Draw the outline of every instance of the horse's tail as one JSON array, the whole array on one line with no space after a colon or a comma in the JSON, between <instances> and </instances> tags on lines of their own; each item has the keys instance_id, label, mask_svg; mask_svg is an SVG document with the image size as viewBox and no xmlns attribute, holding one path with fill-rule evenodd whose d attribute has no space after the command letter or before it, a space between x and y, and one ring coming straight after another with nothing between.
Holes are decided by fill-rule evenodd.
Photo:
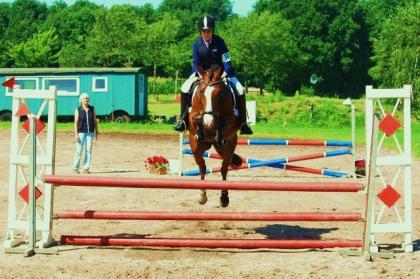
<instances>
[{"instance_id":1,"label":"horse's tail","mask_svg":"<svg viewBox=\"0 0 420 279\"><path fill-rule=\"evenodd\" d=\"M235 153L232 155L232 159L231 166L234 167L238 167L242 165L243 161L243 160L240 156ZM214 144L215 149L219 155L223 157L223 152L222 148L218 144Z\"/></svg>"}]
</instances>

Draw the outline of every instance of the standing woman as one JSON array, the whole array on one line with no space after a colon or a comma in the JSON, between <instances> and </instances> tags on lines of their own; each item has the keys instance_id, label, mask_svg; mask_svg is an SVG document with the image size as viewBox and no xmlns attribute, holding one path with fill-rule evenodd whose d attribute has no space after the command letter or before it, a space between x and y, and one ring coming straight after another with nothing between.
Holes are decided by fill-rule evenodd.
<instances>
[{"instance_id":1,"label":"standing woman","mask_svg":"<svg viewBox=\"0 0 420 279\"><path fill-rule=\"evenodd\" d=\"M99 133L98 130L98 126L96 118L96 114L93 106L89 105L89 94L83 93L79 96L80 106L76 108L75 112L74 121L74 128L76 143L76 152L74 160L73 171L75 173L79 173L81 155L83 148L85 152L83 168L83 173L89 174L90 163L92 150L92 144L94 135L96 135L96 140Z\"/></svg>"}]
</instances>

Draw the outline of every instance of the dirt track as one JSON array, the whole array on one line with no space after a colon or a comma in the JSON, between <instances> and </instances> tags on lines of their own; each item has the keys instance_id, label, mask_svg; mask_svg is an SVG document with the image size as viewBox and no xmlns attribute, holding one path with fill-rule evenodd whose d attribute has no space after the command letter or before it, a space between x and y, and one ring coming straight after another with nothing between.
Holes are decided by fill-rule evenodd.
<instances>
[{"instance_id":1,"label":"dirt track","mask_svg":"<svg viewBox=\"0 0 420 279\"><path fill-rule=\"evenodd\" d=\"M420 278L420 271L417 266L420 261L419 246L420 231L417 225L420 220L420 174L413 174L413 205L415 252L410 254L397 254L393 260L378 259L371 264L360 257L340 256L337 249L315 250L275 250L199 249L88 247L62 246L59 255L50 256L40 255L26 259L21 255L0 255L0 278L222 278L279 278L295 276L303 277L398 278ZM218 207L218 192L209 192L209 202L201 207L197 202L198 192L190 190L109 189L99 188L62 188L55 190L55 209L138 210L197 210L221 212L226 211L313 211L318 210L363 212L365 195L358 193L302 193L238 191L230 193L231 203L227 209ZM336 238L359 239L364 225L359 222L332 223L328 222L303 223L187 221L99 221L55 220L54 225L54 236L57 240L61 234L102 235L144 235L150 237L200 237L235 238L296 238L303 237L327 239ZM143 161L150 155L163 155L168 158L177 158L177 135L165 136L138 134L114 134L102 134L94 144L91 176L116 176L159 177L148 173ZM10 130L0 130L1 155L0 162L0 214L1 238L4 239L7 220L7 194ZM264 168L229 173L229 180L319 180L335 181L331 178L322 178L300 173L287 172ZM281 147L239 146L237 150L241 156L268 159L320 152L326 149L309 147ZM72 134L57 133L56 174L71 174L74 146ZM351 156L312 160L299 165L320 168L327 167L333 170L351 171ZM397 234L384 237L384 243L397 243L401 240ZM413 173L420 168L420 161L413 161ZM194 164L189 157L186 168L193 168ZM208 179L220 179L219 175L213 174ZM218 167L217 161L208 165Z\"/></svg>"}]
</instances>

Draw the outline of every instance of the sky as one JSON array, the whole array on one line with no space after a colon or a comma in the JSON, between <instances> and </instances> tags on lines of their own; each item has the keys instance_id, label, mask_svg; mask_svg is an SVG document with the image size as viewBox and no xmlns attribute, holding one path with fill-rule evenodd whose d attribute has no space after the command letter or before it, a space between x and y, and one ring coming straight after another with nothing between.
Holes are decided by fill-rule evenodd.
<instances>
[{"instance_id":1,"label":"sky","mask_svg":"<svg viewBox=\"0 0 420 279\"><path fill-rule=\"evenodd\" d=\"M89 1L104 5L108 7L118 4L130 4L143 5L147 3L151 4L156 8L163 1L161 0L106 0L91 0ZM253 6L257 0L233 0L233 12L240 15L247 15L251 11ZM38 0L41 2L46 2L50 6L55 0ZM74 0L66 0L64 1L70 5L76 1ZM0 2L13 2L13 0L0 0Z\"/></svg>"}]
</instances>

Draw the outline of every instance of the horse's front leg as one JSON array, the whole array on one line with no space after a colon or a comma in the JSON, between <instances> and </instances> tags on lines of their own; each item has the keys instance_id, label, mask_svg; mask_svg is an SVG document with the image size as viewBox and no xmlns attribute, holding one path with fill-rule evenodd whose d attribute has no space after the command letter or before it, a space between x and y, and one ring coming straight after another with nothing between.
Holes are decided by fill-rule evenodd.
<instances>
[{"instance_id":1,"label":"horse's front leg","mask_svg":"<svg viewBox=\"0 0 420 279\"><path fill-rule=\"evenodd\" d=\"M206 166L205 161L202 155L203 152L199 149L197 148L194 150L192 149L195 161L199 168L201 181L205 179L206 170ZM204 204L206 203L208 199L207 198L206 189L201 189L200 192L200 197L198 201L200 204Z\"/></svg>"},{"instance_id":2,"label":"horse's front leg","mask_svg":"<svg viewBox=\"0 0 420 279\"><path fill-rule=\"evenodd\" d=\"M199 167L200 172L200 176L201 180L203 180L205 179L206 169L205 161L203 157L202 158L202 154L194 153L195 162L196 162ZM201 203L202 205L206 203L208 199L207 198L206 189L201 189L200 192L200 197L198 201L200 205Z\"/></svg>"},{"instance_id":3,"label":"horse's front leg","mask_svg":"<svg viewBox=\"0 0 420 279\"><path fill-rule=\"evenodd\" d=\"M229 142L226 142L224 146L222 147L223 151L223 158L221 170L222 177L223 181L227 181L228 167L231 165L233 153L234 150L231 150L230 145L229 147ZM229 199L228 190L221 190L221 194L219 203L221 207L227 207L229 204Z\"/></svg>"},{"instance_id":4,"label":"horse's front leg","mask_svg":"<svg viewBox=\"0 0 420 279\"><path fill-rule=\"evenodd\" d=\"M218 122L215 118L215 123L218 123L216 135L216 143L220 146L224 145L225 141L224 134L224 129L225 123L224 125L224 120L223 118L219 121Z\"/></svg>"},{"instance_id":5,"label":"horse's front leg","mask_svg":"<svg viewBox=\"0 0 420 279\"><path fill-rule=\"evenodd\" d=\"M194 117L194 120L196 124L196 135L198 143L198 144L204 141L205 137L204 133L203 118L203 114L199 114Z\"/></svg>"}]
</instances>

